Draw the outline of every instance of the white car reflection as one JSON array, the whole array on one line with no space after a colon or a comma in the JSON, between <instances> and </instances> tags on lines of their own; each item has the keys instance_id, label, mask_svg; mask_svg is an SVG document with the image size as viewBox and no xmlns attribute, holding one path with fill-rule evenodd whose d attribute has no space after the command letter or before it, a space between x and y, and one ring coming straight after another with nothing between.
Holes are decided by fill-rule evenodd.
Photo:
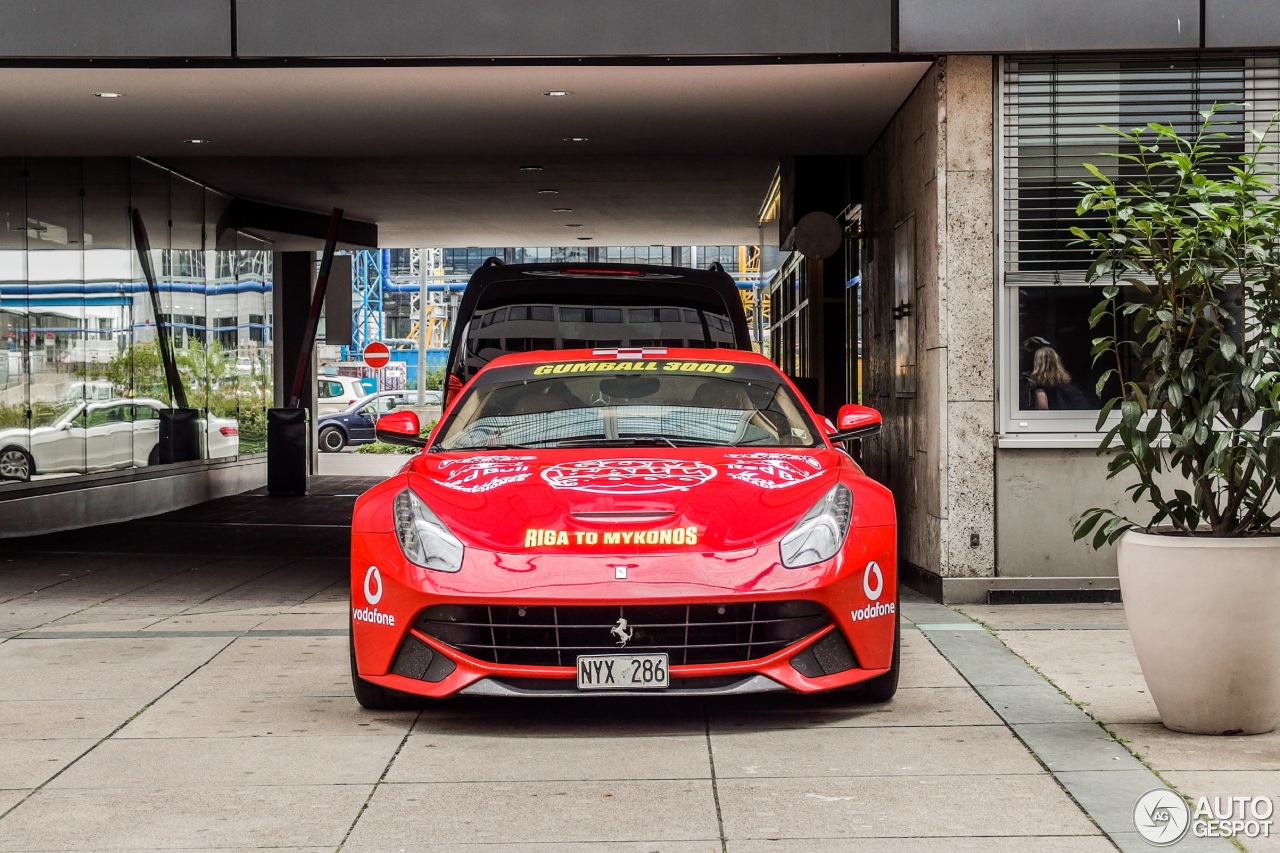
<instances>
[{"instance_id":1,"label":"white car reflection","mask_svg":"<svg viewBox=\"0 0 1280 853\"><path fill-rule=\"evenodd\" d=\"M82 401L71 406L50 425L31 429L11 428L0 430L0 480L26 481L37 475L63 473L84 473L157 464L159 460L159 434L160 412L170 407L162 401L148 398L134 398L103 401ZM202 453L203 458L217 458L237 455L239 439L237 420L206 415L199 420L203 424Z\"/></svg>"}]
</instances>

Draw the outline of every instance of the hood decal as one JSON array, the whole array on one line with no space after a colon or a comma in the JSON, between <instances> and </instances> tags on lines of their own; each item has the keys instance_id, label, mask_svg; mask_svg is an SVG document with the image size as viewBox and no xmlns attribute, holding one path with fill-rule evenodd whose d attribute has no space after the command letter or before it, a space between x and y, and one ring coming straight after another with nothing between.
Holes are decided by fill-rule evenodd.
<instances>
[{"instance_id":1,"label":"hood decal","mask_svg":"<svg viewBox=\"0 0 1280 853\"><path fill-rule=\"evenodd\" d=\"M542 471L541 476L552 488L613 495L645 495L665 492L686 490L711 480L718 472L713 466L698 461L659 459L602 459L563 463L550 466Z\"/></svg>"},{"instance_id":2,"label":"hood decal","mask_svg":"<svg viewBox=\"0 0 1280 853\"><path fill-rule=\"evenodd\" d=\"M756 452L743 454L725 453L726 459L733 460L727 466L729 477L764 489L775 489L788 487L816 478L822 474L822 466L818 459L803 454L768 452Z\"/></svg>"},{"instance_id":3,"label":"hood decal","mask_svg":"<svg viewBox=\"0 0 1280 853\"><path fill-rule=\"evenodd\" d=\"M441 477L437 482L442 486L458 491L470 493L480 493L525 480L533 473L528 463L537 458L531 455L483 455L441 461L437 467Z\"/></svg>"}]
</instances>

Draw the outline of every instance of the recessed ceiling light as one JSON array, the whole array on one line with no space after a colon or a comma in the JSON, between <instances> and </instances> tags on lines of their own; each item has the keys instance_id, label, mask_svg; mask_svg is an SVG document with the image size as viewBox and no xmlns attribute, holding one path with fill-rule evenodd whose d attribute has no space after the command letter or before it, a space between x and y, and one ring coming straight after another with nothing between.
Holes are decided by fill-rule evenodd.
<instances>
[{"instance_id":1,"label":"recessed ceiling light","mask_svg":"<svg viewBox=\"0 0 1280 853\"><path fill-rule=\"evenodd\" d=\"M557 208L553 208L551 212L564 213L571 212L573 208L563 207L559 207Z\"/></svg>"},{"instance_id":2,"label":"recessed ceiling light","mask_svg":"<svg viewBox=\"0 0 1280 853\"><path fill-rule=\"evenodd\" d=\"M519 170L525 172L538 172L543 170L543 167L534 165L519 166Z\"/></svg>"},{"instance_id":3,"label":"recessed ceiling light","mask_svg":"<svg viewBox=\"0 0 1280 853\"><path fill-rule=\"evenodd\" d=\"M585 237L578 237L577 239L581 241L588 241L593 239L592 237L588 237L584 236Z\"/></svg>"},{"instance_id":4,"label":"recessed ceiling light","mask_svg":"<svg viewBox=\"0 0 1280 853\"><path fill-rule=\"evenodd\" d=\"M210 143L208 139L191 138L183 140L185 143L198 145Z\"/></svg>"},{"instance_id":5,"label":"recessed ceiling light","mask_svg":"<svg viewBox=\"0 0 1280 853\"><path fill-rule=\"evenodd\" d=\"M590 140L586 137L565 137L562 141L577 143L584 143Z\"/></svg>"},{"instance_id":6,"label":"recessed ceiling light","mask_svg":"<svg viewBox=\"0 0 1280 853\"><path fill-rule=\"evenodd\" d=\"M99 98L114 99L123 97L123 93L109 92L95 92L92 96Z\"/></svg>"},{"instance_id":7,"label":"recessed ceiling light","mask_svg":"<svg viewBox=\"0 0 1280 853\"><path fill-rule=\"evenodd\" d=\"M579 228L583 227L583 224L579 223L571 223L564 226L570 228Z\"/></svg>"},{"instance_id":8,"label":"recessed ceiling light","mask_svg":"<svg viewBox=\"0 0 1280 853\"><path fill-rule=\"evenodd\" d=\"M548 195L553 194L558 194L559 192L557 189L547 188L537 190L537 194L544 194Z\"/></svg>"},{"instance_id":9,"label":"recessed ceiling light","mask_svg":"<svg viewBox=\"0 0 1280 853\"><path fill-rule=\"evenodd\" d=\"M542 94L549 97L566 97L572 95L572 92L564 90L552 90L548 91L544 91Z\"/></svg>"}]
</instances>

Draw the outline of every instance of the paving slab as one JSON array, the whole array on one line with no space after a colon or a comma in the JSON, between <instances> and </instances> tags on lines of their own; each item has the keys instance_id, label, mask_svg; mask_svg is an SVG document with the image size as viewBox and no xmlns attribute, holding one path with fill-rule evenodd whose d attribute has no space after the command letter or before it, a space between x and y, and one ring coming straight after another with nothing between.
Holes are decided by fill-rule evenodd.
<instances>
[{"instance_id":1,"label":"paving slab","mask_svg":"<svg viewBox=\"0 0 1280 853\"><path fill-rule=\"evenodd\" d=\"M318 663L307 659L294 663L249 663L229 660L220 656L183 682L180 689L184 696L237 696L256 697L279 696L339 696L352 698L350 673L346 661Z\"/></svg>"},{"instance_id":2,"label":"paving slab","mask_svg":"<svg viewBox=\"0 0 1280 853\"><path fill-rule=\"evenodd\" d=\"M0 789L0 815L4 814L10 809L20 802L32 792L28 789Z\"/></svg>"},{"instance_id":3,"label":"paving slab","mask_svg":"<svg viewBox=\"0 0 1280 853\"><path fill-rule=\"evenodd\" d=\"M286 631L322 628L347 630L350 617L345 601L340 609L335 609L331 612L285 612L271 616L256 626L258 630Z\"/></svg>"},{"instance_id":4,"label":"paving slab","mask_svg":"<svg viewBox=\"0 0 1280 853\"><path fill-rule=\"evenodd\" d=\"M1162 771L1184 770L1203 771L1280 771L1280 731L1250 736L1198 736L1172 731L1159 724L1116 724L1107 725L1116 736L1125 740L1128 748Z\"/></svg>"},{"instance_id":5,"label":"paving slab","mask_svg":"<svg viewBox=\"0 0 1280 853\"><path fill-rule=\"evenodd\" d=\"M578 699L489 700L470 697L422 705L413 730L414 736L425 734L452 735L490 735L500 733L511 738L611 737L625 739L637 737L687 735L706 736L708 713L700 700L669 697L646 697L647 701L637 702L622 698L601 696Z\"/></svg>"},{"instance_id":6,"label":"paving slab","mask_svg":"<svg viewBox=\"0 0 1280 853\"><path fill-rule=\"evenodd\" d=\"M459 843L493 842L506 844L588 842L602 849L617 842L709 841L720 838L710 780L655 781L398 784L380 784L351 834L349 844L352 849L399 850L427 839L446 848Z\"/></svg>"},{"instance_id":7,"label":"paving slab","mask_svg":"<svg viewBox=\"0 0 1280 853\"><path fill-rule=\"evenodd\" d=\"M1245 848L1252 853L1277 853L1280 849L1280 771L1201 771L1177 770L1162 772L1164 777L1181 792L1191 795L1193 800L1202 797L1246 797L1265 796L1271 798L1275 809L1269 837L1239 839Z\"/></svg>"},{"instance_id":8,"label":"paving slab","mask_svg":"<svg viewBox=\"0 0 1280 853\"><path fill-rule=\"evenodd\" d=\"M81 604L67 605L43 602L29 604L21 599L15 599L0 605L0 630L7 633L28 631L65 616L82 608Z\"/></svg>"},{"instance_id":9,"label":"paving slab","mask_svg":"<svg viewBox=\"0 0 1280 853\"><path fill-rule=\"evenodd\" d=\"M390 783L624 780L710 779L711 771L705 734L640 737L603 737L581 736L552 737L518 736L504 729L486 736L451 733L420 733L416 728L400 751L385 780Z\"/></svg>"},{"instance_id":10,"label":"paving slab","mask_svg":"<svg viewBox=\"0 0 1280 853\"><path fill-rule=\"evenodd\" d=\"M229 738L172 738L156 739L114 738L100 745L50 783L49 788L114 789L120 790L146 788L279 786L284 785L347 785L364 783L370 787L379 780L403 739L400 734L383 735Z\"/></svg>"},{"instance_id":11,"label":"paving slab","mask_svg":"<svg viewBox=\"0 0 1280 853\"><path fill-rule=\"evenodd\" d=\"M416 711L367 712L360 709L352 697L270 697L193 695L181 693L179 688L149 707L115 736L122 738L211 737L242 737L374 734L404 734L412 725Z\"/></svg>"},{"instance_id":12,"label":"paving slab","mask_svg":"<svg viewBox=\"0 0 1280 853\"><path fill-rule=\"evenodd\" d=\"M1122 744L1114 741L1094 722L1057 722L1053 723L1019 723L1012 726L1015 732L1051 771L1136 769L1136 760Z\"/></svg>"},{"instance_id":13,"label":"paving slab","mask_svg":"<svg viewBox=\"0 0 1280 853\"><path fill-rule=\"evenodd\" d=\"M0 740L30 739L83 738L99 739L108 735L142 709L147 699L54 699L50 700L0 700Z\"/></svg>"},{"instance_id":14,"label":"paving slab","mask_svg":"<svg viewBox=\"0 0 1280 853\"><path fill-rule=\"evenodd\" d=\"M1174 845L1163 848L1157 848L1135 832L1117 833L1110 836L1118 849L1124 853L1150 853L1158 849L1170 850L1174 853L1237 853L1238 849L1224 839L1196 838L1188 835ZM1251 846L1248 851L1256 853L1255 849Z\"/></svg>"},{"instance_id":15,"label":"paving slab","mask_svg":"<svg viewBox=\"0 0 1280 853\"><path fill-rule=\"evenodd\" d=\"M517 844L493 843L460 843L438 844L416 841L409 847L394 848L401 850L411 850L415 853L601 853L602 848L599 842L522 842ZM691 841L654 840L634 842L609 841L606 853L722 853L721 841L717 838ZM342 847L343 853L385 853L389 848L349 842Z\"/></svg>"},{"instance_id":16,"label":"paving slab","mask_svg":"<svg viewBox=\"0 0 1280 853\"><path fill-rule=\"evenodd\" d=\"M0 851L118 850L133 851L153 849L198 847L246 849L273 846L323 846L336 848L368 795L369 785L310 786L260 786L236 788L148 788L121 790L87 789L41 789L0 822Z\"/></svg>"},{"instance_id":17,"label":"paving slab","mask_svg":"<svg viewBox=\"0 0 1280 853\"><path fill-rule=\"evenodd\" d=\"M1009 724L1029 723L1065 723L1072 724L1089 722L1089 717L1052 685L1040 678L1039 684L1008 686L985 686L977 688L981 694L992 706L995 711Z\"/></svg>"},{"instance_id":18,"label":"paving slab","mask_svg":"<svg viewBox=\"0 0 1280 853\"><path fill-rule=\"evenodd\" d=\"M902 635L900 688L938 687L968 687L967 683L956 670L920 632L913 630L905 630Z\"/></svg>"},{"instance_id":19,"label":"paving slab","mask_svg":"<svg viewBox=\"0 0 1280 853\"><path fill-rule=\"evenodd\" d=\"M165 614L143 614L135 617L122 615L113 618L111 614L88 611L50 620L23 633L40 636L55 634L64 637L68 634L82 634L136 632L144 630Z\"/></svg>"},{"instance_id":20,"label":"paving slab","mask_svg":"<svg viewBox=\"0 0 1280 853\"><path fill-rule=\"evenodd\" d=\"M730 853L959 853L1115 853L1115 848L1104 836L1067 836L975 837L894 838L859 838L854 848L847 839L823 839L813 838L766 840L735 840L730 847Z\"/></svg>"},{"instance_id":21,"label":"paving slab","mask_svg":"<svg viewBox=\"0 0 1280 853\"><path fill-rule=\"evenodd\" d=\"M217 638L165 638L161 640L94 639L14 639L0 646L0 684L4 684L6 699L98 699L155 697L217 654L230 641Z\"/></svg>"},{"instance_id":22,"label":"paving slab","mask_svg":"<svg viewBox=\"0 0 1280 853\"><path fill-rule=\"evenodd\" d=\"M946 630L925 630L925 634L943 655L960 671L967 682L975 686L1033 686L1045 683L1043 678L1012 652L996 637L983 630L950 631Z\"/></svg>"},{"instance_id":23,"label":"paving slab","mask_svg":"<svg viewBox=\"0 0 1280 853\"><path fill-rule=\"evenodd\" d=\"M98 742L93 739L71 739L41 740L21 739L17 740L0 740L0 789L34 788L44 783Z\"/></svg>"},{"instance_id":24,"label":"paving slab","mask_svg":"<svg viewBox=\"0 0 1280 853\"><path fill-rule=\"evenodd\" d=\"M1057 774L1057 779L1100 827L1109 834L1126 835L1134 831L1133 812L1135 804L1143 794L1164 785L1145 768L1119 771L1068 771ZM1220 840L1213 840L1217 843L1203 845L1209 850L1231 851L1231 846Z\"/></svg>"},{"instance_id":25,"label":"paving slab","mask_svg":"<svg viewBox=\"0 0 1280 853\"><path fill-rule=\"evenodd\" d=\"M1109 723L1158 723L1159 719L1154 703L1146 692L1146 686L1127 631L1008 631L1000 634L1000 638L1016 653L1031 663L1058 687L1083 705L1091 716Z\"/></svg>"},{"instance_id":26,"label":"paving slab","mask_svg":"<svg viewBox=\"0 0 1280 853\"><path fill-rule=\"evenodd\" d=\"M149 632L161 633L172 631L232 631L243 632L251 630L271 618L269 613L247 613L242 611L213 613L194 613L185 611L175 615L167 616L160 620L151 620L143 629Z\"/></svg>"},{"instance_id":27,"label":"paving slab","mask_svg":"<svg viewBox=\"0 0 1280 853\"><path fill-rule=\"evenodd\" d=\"M731 850L738 839L966 836L1093 835L1099 832L1047 773L1021 775L983 776L822 777L774 779L724 779L718 785L722 815Z\"/></svg>"},{"instance_id":28,"label":"paving slab","mask_svg":"<svg viewBox=\"0 0 1280 853\"><path fill-rule=\"evenodd\" d=\"M821 776L896 776L989 774L994 775L1036 774L1042 771L1026 748L1002 726L956 727L934 729L919 727L893 727L849 729L835 734L829 729L790 729L717 733L711 741L718 779L741 778Z\"/></svg>"},{"instance_id":29,"label":"paving slab","mask_svg":"<svg viewBox=\"0 0 1280 853\"><path fill-rule=\"evenodd\" d=\"M709 703L712 732L746 729L882 726L953 726L1000 725L1000 719L971 688L912 688L900 690L889 703L868 704L840 696L760 696L748 705L740 701L733 703Z\"/></svg>"},{"instance_id":30,"label":"paving slab","mask_svg":"<svg viewBox=\"0 0 1280 853\"><path fill-rule=\"evenodd\" d=\"M1123 629L1128 626L1122 603L1099 604L1029 604L1007 605L958 605L956 610L991 627L998 632L1002 630L1049 630L1068 629L1079 630L1102 629Z\"/></svg>"}]
</instances>

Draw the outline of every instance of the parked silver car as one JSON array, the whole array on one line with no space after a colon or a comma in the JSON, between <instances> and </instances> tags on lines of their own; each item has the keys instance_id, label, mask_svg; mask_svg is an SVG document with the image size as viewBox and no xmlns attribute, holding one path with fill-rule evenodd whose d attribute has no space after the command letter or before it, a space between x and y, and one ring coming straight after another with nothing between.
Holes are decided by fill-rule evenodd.
<instances>
[{"instance_id":1,"label":"parked silver car","mask_svg":"<svg viewBox=\"0 0 1280 853\"><path fill-rule=\"evenodd\" d=\"M155 398L82 401L73 404L50 425L32 428L11 428L0 430L0 480L26 481L39 474L84 473L157 464L160 414L168 405ZM233 456L238 452L239 433L237 420L213 416L202 417L202 455L205 459Z\"/></svg>"}]
</instances>

